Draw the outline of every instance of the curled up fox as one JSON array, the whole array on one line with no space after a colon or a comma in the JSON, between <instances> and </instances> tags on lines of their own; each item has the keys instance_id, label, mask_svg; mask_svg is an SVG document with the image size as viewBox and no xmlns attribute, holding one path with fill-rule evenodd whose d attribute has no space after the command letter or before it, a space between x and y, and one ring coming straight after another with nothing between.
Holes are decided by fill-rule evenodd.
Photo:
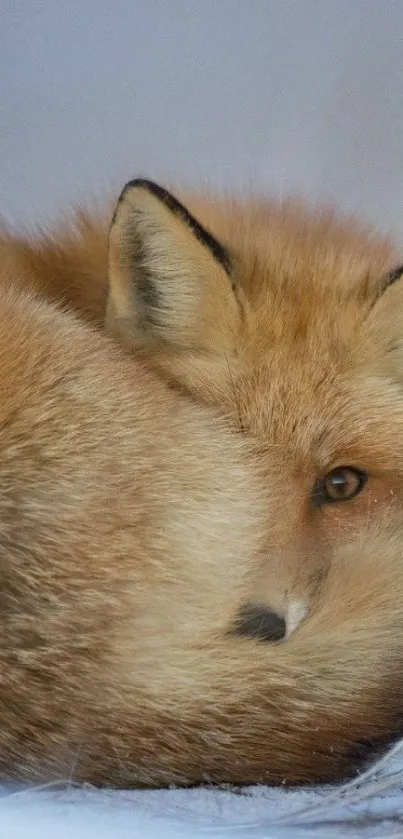
<instances>
[{"instance_id":1,"label":"curled up fox","mask_svg":"<svg viewBox=\"0 0 403 839\"><path fill-rule=\"evenodd\" d=\"M40 780L66 777L119 786L238 782L302 782L341 779L403 731L403 269L392 245L356 223L298 205L271 203L259 197L239 198L172 194L151 181L135 180L124 188L112 216L78 213L71 225L32 239L4 231L1 238L0 571L0 774L3 779Z\"/></svg>"}]
</instances>

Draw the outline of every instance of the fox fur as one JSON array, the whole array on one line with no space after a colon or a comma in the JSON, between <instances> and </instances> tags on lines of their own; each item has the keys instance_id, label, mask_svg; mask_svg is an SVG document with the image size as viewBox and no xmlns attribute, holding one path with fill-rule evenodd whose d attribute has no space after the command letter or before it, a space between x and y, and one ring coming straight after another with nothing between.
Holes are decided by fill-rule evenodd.
<instances>
[{"instance_id":1,"label":"fox fur","mask_svg":"<svg viewBox=\"0 0 403 839\"><path fill-rule=\"evenodd\" d=\"M302 782L338 779L354 771L358 761L402 733L403 693L403 278L394 246L356 223L294 204L276 205L262 199L188 195L179 200L150 181L130 181L118 201L109 234L110 216L83 214L53 235L21 236L4 232L0 242L2 397L0 412L2 616L0 654L0 768L3 776L34 779L62 776L120 786L237 782ZM337 468L359 469L368 477L356 497L336 503L315 502L314 488ZM244 621L245 607L284 617L285 637L273 643Z\"/></svg>"}]
</instances>

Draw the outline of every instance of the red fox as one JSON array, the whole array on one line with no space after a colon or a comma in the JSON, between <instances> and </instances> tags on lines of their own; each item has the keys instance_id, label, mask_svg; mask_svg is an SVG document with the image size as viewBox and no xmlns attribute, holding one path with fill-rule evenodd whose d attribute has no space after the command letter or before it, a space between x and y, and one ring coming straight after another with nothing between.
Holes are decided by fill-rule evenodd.
<instances>
[{"instance_id":1,"label":"red fox","mask_svg":"<svg viewBox=\"0 0 403 839\"><path fill-rule=\"evenodd\" d=\"M2 354L0 548L2 573L0 770L3 776L34 779L65 776L117 786L334 780L353 772L358 762L403 731L403 576L401 572L403 529L403 275L394 248L354 224L296 206L275 206L261 199L178 198L152 182L137 179L126 186L116 207L108 241L108 221L80 215L76 228L31 240L4 233L0 245L2 290L0 344Z\"/></svg>"}]
</instances>

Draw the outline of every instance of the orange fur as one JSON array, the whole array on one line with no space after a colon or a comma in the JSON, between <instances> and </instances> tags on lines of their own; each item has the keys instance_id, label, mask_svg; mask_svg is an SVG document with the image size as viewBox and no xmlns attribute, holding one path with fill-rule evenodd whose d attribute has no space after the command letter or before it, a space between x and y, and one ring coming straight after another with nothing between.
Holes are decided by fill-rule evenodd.
<instances>
[{"instance_id":1,"label":"orange fur","mask_svg":"<svg viewBox=\"0 0 403 839\"><path fill-rule=\"evenodd\" d=\"M248 201L189 198L187 206L230 252L230 273L179 214L136 186L122 197L111 232L109 297L107 224L81 217L77 229L31 242L5 234L0 247L3 287L34 289L43 301L6 288L2 302L3 394L1 413L2 440L3 532L0 548L4 570L0 765L5 775L39 778L71 771L79 779L123 785L227 781L242 782L331 780L349 772L366 749L400 732L403 691L403 585L401 571L403 504L402 285L397 283L379 295L383 279L398 259L390 246L349 223L294 207L276 207L254 198ZM287 640L271 645L229 632L241 603L261 602L285 615L291 604L307 603L307 614ZM369 471L367 488L351 502L315 508L310 497L315 480L340 465L358 466ZM101 325L106 312L108 330L139 358L129 360L83 321ZM53 307L51 297L76 310L82 321Z\"/></svg>"}]
</instances>

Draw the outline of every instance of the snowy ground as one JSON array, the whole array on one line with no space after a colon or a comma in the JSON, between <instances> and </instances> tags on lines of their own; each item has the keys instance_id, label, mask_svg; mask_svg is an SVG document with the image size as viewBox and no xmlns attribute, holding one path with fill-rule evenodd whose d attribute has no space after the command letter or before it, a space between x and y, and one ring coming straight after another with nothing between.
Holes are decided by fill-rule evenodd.
<instances>
[{"instance_id":1,"label":"snowy ground","mask_svg":"<svg viewBox=\"0 0 403 839\"><path fill-rule=\"evenodd\" d=\"M341 788L318 788L314 790L291 790L262 787L238 789L206 789L123 792L61 785L27 790L2 789L0 800L0 836L6 839L146 839L171 839L176 836L191 839L292 839L356 839L403 839L403 741L379 764L354 781Z\"/></svg>"}]
</instances>

